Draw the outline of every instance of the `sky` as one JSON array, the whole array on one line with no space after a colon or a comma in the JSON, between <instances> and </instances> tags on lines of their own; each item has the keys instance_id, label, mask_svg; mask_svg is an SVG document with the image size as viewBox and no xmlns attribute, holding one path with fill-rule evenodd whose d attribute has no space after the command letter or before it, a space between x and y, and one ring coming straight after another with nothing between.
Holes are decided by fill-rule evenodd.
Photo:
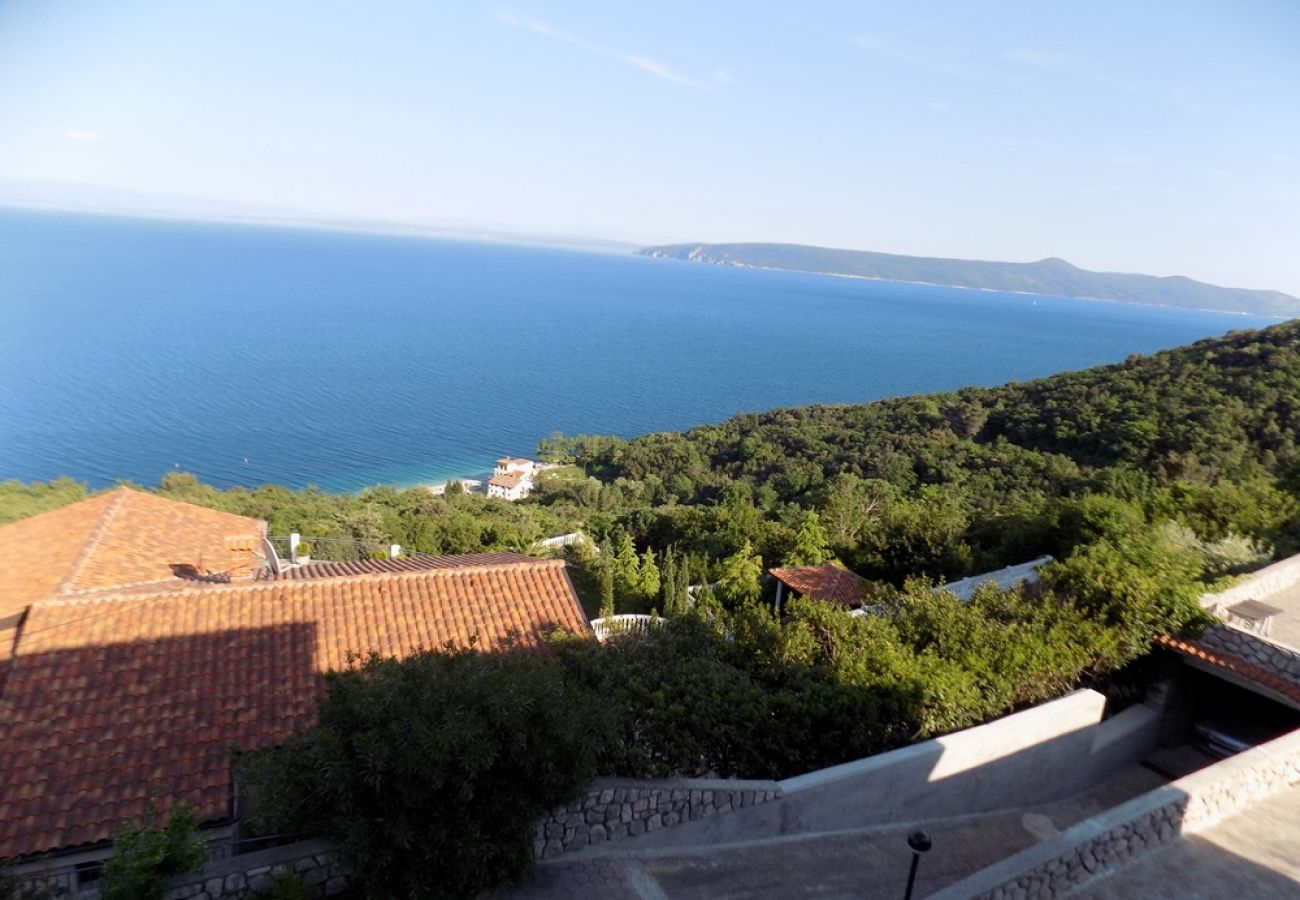
<instances>
[{"instance_id":1,"label":"sky","mask_svg":"<svg viewBox=\"0 0 1300 900\"><path fill-rule=\"evenodd\" d=\"M1026 261L1056 255L1091 269L1185 275L1220 284L1300 292L1300 1L1155 2L806 2L508 3L297 0L0 0L0 182L12 193L98 199L125 191L192 215L240 213L492 228L652 243L686 241L782 241L922 255Z\"/></svg>"}]
</instances>

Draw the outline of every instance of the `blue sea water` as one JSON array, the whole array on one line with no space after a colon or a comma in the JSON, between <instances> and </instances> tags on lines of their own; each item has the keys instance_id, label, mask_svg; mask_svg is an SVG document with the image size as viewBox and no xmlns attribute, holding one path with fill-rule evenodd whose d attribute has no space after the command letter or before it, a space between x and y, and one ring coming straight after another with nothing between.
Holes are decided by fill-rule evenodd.
<instances>
[{"instance_id":1,"label":"blue sea water","mask_svg":"<svg viewBox=\"0 0 1300 900\"><path fill-rule=\"evenodd\" d=\"M482 472L501 454L528 455L549 432L635 434L717 421L735 413L817 402L860 402L901 394L1020 380L1106 362L1272 321L1254 317L710 266L616 254L424 238L0 209L0 478L46 479L65 474L101 487L121 478L152 486L167 470L185 469L216 485L279 483L346 491L377 483L408 484Z\"/></svg>"}]
</instances>

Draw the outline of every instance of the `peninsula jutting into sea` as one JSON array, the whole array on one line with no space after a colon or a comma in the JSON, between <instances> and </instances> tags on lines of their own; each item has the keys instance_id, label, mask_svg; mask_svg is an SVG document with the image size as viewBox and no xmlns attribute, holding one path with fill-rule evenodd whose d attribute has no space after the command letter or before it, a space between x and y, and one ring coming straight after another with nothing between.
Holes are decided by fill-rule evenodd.
<instances>
[{"instance_id":1,"label":"peninsula jutting into sea","mask_svg":"<svg viewBox=\"0 0 1300 900\"><path fill-rule=\"evenodd\" d=\"M1160 306L1286 317L1300 315L1300 299L1278 291L1226 288L1179 276L1159 277L1141 274L1097 272L1082 269L1056 257L1025 263L921 257L783 243L688 243L647 247L636 251L639 255L729 266L784 270L886 281L921 283L942 286L1102 300Z\"/></svg>"}]
</instances>

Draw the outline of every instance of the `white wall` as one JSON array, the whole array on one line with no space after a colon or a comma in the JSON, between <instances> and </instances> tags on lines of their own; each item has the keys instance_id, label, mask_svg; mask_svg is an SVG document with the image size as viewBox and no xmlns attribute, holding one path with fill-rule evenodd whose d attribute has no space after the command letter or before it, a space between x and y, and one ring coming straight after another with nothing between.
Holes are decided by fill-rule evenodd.
<instances>
[{"instance_id":1,"label":"white wall","mask_svg":"<svg viewBox=\"0 0 1300 900\"><path fill-rule=\"evenodd\" d=\"M1138 705L1102 722L1106 698L1094 691L1084 690L992 722L937 739L781 781L782 797L764 805L645 836L637 846L677 846L863 827L976 813L1045 803L1074 795L1136 761L1155 745L1162 713L1148 706Z\"/></svg>"}]
</instances>

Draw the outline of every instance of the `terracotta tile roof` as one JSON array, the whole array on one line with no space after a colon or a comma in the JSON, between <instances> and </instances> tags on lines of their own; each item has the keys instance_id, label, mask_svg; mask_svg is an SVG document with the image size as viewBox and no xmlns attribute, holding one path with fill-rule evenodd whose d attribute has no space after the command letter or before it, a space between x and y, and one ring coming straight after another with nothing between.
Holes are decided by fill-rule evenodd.
<instances>
[{"instance_id":1,"label":"terracotta tile roof","mask_svg":"<svg viewBox=\"0 0 1300 900\"><path fill-rule=\"evenodd\" d=\"M177 800L193 802L202 821L218 820L228 815L231 746L254 748L270 745L311 722L322 671L346 666L348 652L404 655L417 646L467 645L475 634L481 647L496 647L516 637L526 644L554 626L582 634L590 630L561 561L512 557L510 562L397 571L215 584L176 581L153 591L142 588L61 598L32 604L8 669L0 710L0 859L106 840L127 819L143 816L151 798L161 813Z\"/></svg>"},{"instance_id":2,"label":"terracotta tile roof","mask_svg":"<svg viewBox=\"0 0 1300 900\"><path fill-rule=\"evenodd\" d=\"M184 503L122 487L68 506L0 527L0 619L34 601L85 591L174 579L176 565L203 571L223 572L244 555L242 547L261 537L266 527L261 521Z\"/></svg>"},{"instance_id":3,"label":"terracotta tile roof","mask_svg":"<svg viewBox=\"0 0 1300 900\"><path fill-rule=\"evenodd\" d=\"M497 465L506 466L514 464L527 465L532 463L532 460L525 458L518 458L504 457L496 460Z\"/></svg>"},{"instance_id":4,"label":"terracotta tile roof","mask_svg":"<svg viewBox=\"0 0 1300 900\"><path fill-rule=\"evenodd\" d=\"M1288 679L1237 656L1210 648L1195 640L1181 639L1158 634L1154 639L1155 643L1180 653L1242 676L1292 700L1300 703L1300 685Z\"/></svg>"},{"instance_id":5,"label":"terracotta tile roof","mask_svg":"<svg viewBox=\"0 0 1300 900\"><path fill-rule=\"evenodd\" d=\"M511 474L505 474L503 475L495 475L487 482L491 485L501 487L508 489L512 489L520 484L522 480L522 476Z\"/></svg>"},{"instance_id":6,"label":"terracotta tile roof","mask_svg":"<svg viewBox=\"0 0 1300 900\"><path fill-rule=\"evenodd\" d=\"M828 563L819 565L770 569L770 574L792 590L810 598L838 602L849 607L861 606L865 580L854 573L840 567Z\"/></svg>"},{"instance_id":7,"label":"terracotta tile roof","mask_svg":"<svg viewBox=\"0 0 1300 900\"><path fill-rule=\"evenodd\" d=\"M0 619L26 608L31 601L54 596L84 552L86 539L93 531L114 498L108 493L87 500L0 527Z\"/></svg>"}]
</instances>

